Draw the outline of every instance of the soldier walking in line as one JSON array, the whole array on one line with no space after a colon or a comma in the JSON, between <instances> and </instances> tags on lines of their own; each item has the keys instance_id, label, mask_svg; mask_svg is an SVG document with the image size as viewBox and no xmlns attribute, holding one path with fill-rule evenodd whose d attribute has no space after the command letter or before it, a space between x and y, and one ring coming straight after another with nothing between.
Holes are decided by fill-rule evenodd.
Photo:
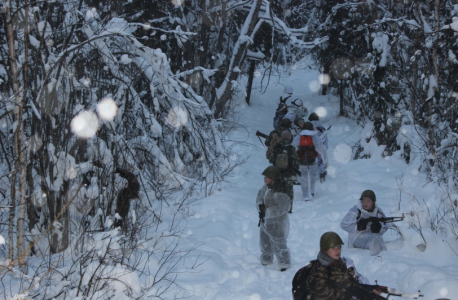
<instances>
[{"instance_id":1,"label":"soldier walking in line","mask_svg":"<svg viewBox=\"0 0 458 300\"><path fill-rule=\"evenodd\" d=\"M281 171L281 179L285 186L286 192L290 198L290 204L291 202L289 213L292 213L292 209L294 197L293 181L297 173L299 173L299 159L296 152L295 147L291 145L291 134L288 130L284 130L281 135L281 141L274 147L272 152L269 158L269 162L273 165L279 167Z\"/></svg>"},{"instance_id":2,"label":"soldier walking in line","mask_svg":"<svg viewBox=\"0 0 458 300\"><path fill-rule=\"evenodd\" d=\"M284 185L281 180L281 172L279 168L274 166L269 166L263 172L265 185L259 191L256 200L256 205L260 218L258 226L260 227L260 236L261 264L265 266L273 264L274 255L276 258L281 272L291 267L291 262L290 251L287 245L287 238L289 234L290 225L289 221L288 212L290 208L290 197L286 194Z\"/></svg>"},{"instance_id":3,"label":"soldier walking in line","mask_svg":"<svg viewBox=\"0 0 458 300\"><path fill-rule=\"evenodd\" d=\"M293 140L292 144L296 149L299 158L300 170L301 173L300 182L304 201L310 201L315 194L315 187L317 176L317 170L316 159L319 154L322 157L324 162L325 168L327 168L328 158L326 150L322 140L320 139L311 122L305 122L303 125L303 129Z\"/></svg>"}]
</instances>

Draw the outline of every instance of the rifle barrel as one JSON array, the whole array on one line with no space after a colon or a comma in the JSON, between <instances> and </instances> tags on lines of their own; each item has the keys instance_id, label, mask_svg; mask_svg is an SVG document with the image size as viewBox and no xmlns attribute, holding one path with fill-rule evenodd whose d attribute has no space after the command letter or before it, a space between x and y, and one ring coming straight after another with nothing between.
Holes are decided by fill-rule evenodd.
<instances>
[{"instance_id":1,"label":"rifle barrel","mask_svg":"<svg viewBox=\"0 0 458 300\"><path fill-rule=\"evenodd\" d=\"M267 140L268 136L268 135L265 134L260 132L261 131L256 131L256 135L260 137L266 138Z\"/></svg>"}]
</instances>

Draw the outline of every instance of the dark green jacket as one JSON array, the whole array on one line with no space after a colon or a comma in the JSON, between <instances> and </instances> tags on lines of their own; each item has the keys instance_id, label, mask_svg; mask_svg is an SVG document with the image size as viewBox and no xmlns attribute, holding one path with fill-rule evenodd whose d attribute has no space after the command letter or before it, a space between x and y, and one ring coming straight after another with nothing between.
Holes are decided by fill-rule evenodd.
<instances>
[{"instance_id":1,"label":"dark green jacket","mask_svg":"<svg viewBox=\"0 0 458 300\"><path fill-rule=\"evenodd\" d=\"M324 253L320 252L318 255L318 263L314 264L306 281L306 286L310 293L310 300L346 300L348 296L347 290L353 285L359 285L355 278L348 272L345 262L340 258L337 262Z\"/></svg>"}]
</instances>

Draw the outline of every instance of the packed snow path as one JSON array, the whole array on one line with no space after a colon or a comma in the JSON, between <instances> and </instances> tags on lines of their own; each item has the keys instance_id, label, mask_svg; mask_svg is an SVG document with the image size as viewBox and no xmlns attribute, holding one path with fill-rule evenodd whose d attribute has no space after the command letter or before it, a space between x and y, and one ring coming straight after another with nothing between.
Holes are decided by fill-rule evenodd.
<instances>
[{"instance_id":1,"label":"packed snow path","mask_svg":"<svg viewBox=\"0 0 458 300\"><path fill-rule=\"evenodd\" d=\"M336 231L346 243L348 235L340 228L340 221L350 208L356 204L363 190L370 189L375 191L378 205L390 216L399 216L403 212L409 212L413 209L409 201L409 193L423 200L434 196L432 184L425 185L425 175L395 156L382 158L383 147L367 145L367 150L374 154L372 159L351 160L351 148L365 132L351 120L338 116L339 107L338 98L331 96L320 96L316 90L319 73L315 71L295 70L291 76L282 78L279 84L271 81L266 93L260 93L260 77L255 79L252 95L252 105L241 104L239 126L230 133L230 139L243 143L236 147L239 155L249 155L247 162L236 169L228 184L192 208L188 222L188 241L202 244L186 261L197 259L206 262L195 269L196 273L180 275L176 282L186 289L185 295L192 299L243 299L250 300L273 299L291 299L291 282L296 271L315 258L318 252L320 236L327 231ZM280 84L293 86L294 90L293 98L301 98L310 112L321 109L326 111L326 116L321 119L324 127L330 127L328 155L330 159L327 180L323 183L317 182L316 197L310 202L303 202L300 186L294 186L295 199L290 220L291 225L288 243L292 258L292 267L284 272L278 271L275 263L267 268L260 264L258 217L255 205L255 198L263 183L262 171L269 165L265 155L265 148L254 134L258 130L267 134L273 129L273 116L284 87ZM370 256L368 250L348 249L347 244L343 246L342 255L352 258L358 271L367 277L374 285L376 280L381 284L414 294L421 288L425 300L440 298L458 299L458 257L446 242L439 236L425 232L428 243L424 253L417 246L423 242L419 234L410 228L407 220L401 223L396 223L403 234L403 239L392 229L384 235L389 250L376 257ZM398 186L402 179L404 193L400 194Z\"/></svg>"}]
</instances>

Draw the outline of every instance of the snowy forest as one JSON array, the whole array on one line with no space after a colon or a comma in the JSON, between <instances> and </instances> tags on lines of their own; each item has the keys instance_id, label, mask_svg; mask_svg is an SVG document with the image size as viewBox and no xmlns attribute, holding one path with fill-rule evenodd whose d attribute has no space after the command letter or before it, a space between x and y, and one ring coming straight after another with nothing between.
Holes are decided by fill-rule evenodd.
<instances>
[{"instance_id":1,"label":"snowy forest","mask_svg":"<svg viewBox=\"0 0 458 300\"><path fill-rule=\"evenodd\" d=\"M238 125L237 106L251 104L253 78L260 80L260 92L288 77L308 59L307 67L320 73L320 94L338 98L339 115L355 121L365 134L360 140L351 142L353 160L369 159L383 145L382 156L399 158L425 175L425 182L436 186L435 200L431 202L415 199L420 216L411 218L410 226L423 237L423 247L427 247L424 229L458 240L458 34L458 4L451 0L166 0L69 0L0 0L0 297L7 299L175 299L183 297L177 277L206 264L200 257L191 255L200 244L183 246L187 219L192 213L192 204L218 191L236 167L245 164L246 156L238 155L227 134Z\"/></svg>"}]
</instances>

